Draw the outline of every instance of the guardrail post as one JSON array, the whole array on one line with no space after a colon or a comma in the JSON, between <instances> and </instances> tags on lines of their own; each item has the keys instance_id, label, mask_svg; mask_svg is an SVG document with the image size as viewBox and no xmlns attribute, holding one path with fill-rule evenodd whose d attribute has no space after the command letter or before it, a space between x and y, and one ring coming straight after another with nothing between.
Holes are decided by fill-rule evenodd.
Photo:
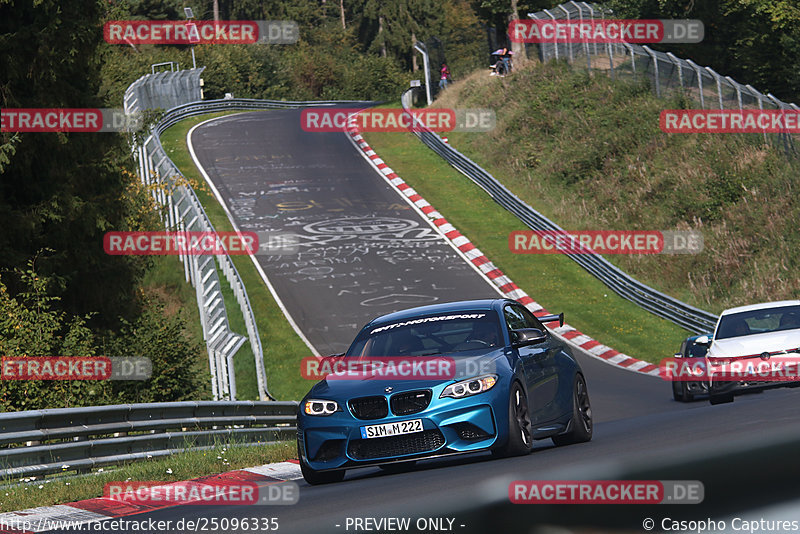
<instances>
[{"instance_id":1,"label":"guardrail post","mask_svg":"<svg viewBox=\"0 0 800 534\"><path fill-rule=\"evenodd\" d=\"M414 48L421 53L423 57L423 61L424 73L426 81L426 93L427 105L432 105L431 92L431 81L429 59L427 49L423 42L418 41L414 44Z\"/></svg>"}]
</instances>

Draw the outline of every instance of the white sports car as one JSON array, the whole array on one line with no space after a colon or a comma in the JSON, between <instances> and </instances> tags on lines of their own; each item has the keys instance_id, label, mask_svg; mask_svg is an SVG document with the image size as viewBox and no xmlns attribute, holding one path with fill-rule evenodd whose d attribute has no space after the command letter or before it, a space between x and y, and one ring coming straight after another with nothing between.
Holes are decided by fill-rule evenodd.
<instances>
[{"instance_id":1,"label":"white sports car","mask_svg":"<svg viewBox=\"0 0 800 534\"><path fill-rule=\"evenodd\" d=\"M706 358L708 368L710 372L709 389L711 404L732 402L735 393L747 389L762 389L767 387L800 385L800 300L790 300L745 306L724 310L719 319ZM724 369L729 372L725 378L720 372L715 378L714 369Z\"/></svg>"}]
</instances>

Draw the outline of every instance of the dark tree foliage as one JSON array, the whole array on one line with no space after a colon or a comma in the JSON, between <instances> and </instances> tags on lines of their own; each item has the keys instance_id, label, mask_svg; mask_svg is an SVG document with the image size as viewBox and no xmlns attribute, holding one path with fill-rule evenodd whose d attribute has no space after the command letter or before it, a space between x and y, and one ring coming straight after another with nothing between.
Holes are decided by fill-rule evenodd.
<instances>
[{"instance_id":1,"label":"dark tree foliage","mask_svg":"<svg viewBox=\"0 0 800 534\"><path fill-rule=\"evenodd\" d=\"M4 384L0 398L0 411L124 402L138 399L175 400L198 396L202 350L186 340L182 318L165 315L158 303L144 299L139 281L151 262L141 257L108 256L103 249L103 234L110 230L157 229L158 217L148 194L134 173L129 142L123 135L112 133L4 133L0 133L0 307L0 355L54 356L125 355L132 351L152 358L158 374L152 382L131 385L90 382L11 382ZM100 46L104 16L117 6L102 0L0 0L0 108L80 108L121 107L121 99L108 104L97 94L102 86ZM145 16L174 17L175 10L163 10L160 1L139 2Z\"/></svg>"},{"instance_id":2,"label":"dark tree foliage","mask_svg":"<svg viewBox=\"0 0 800 534\"><path fill-rule=\"evenodd\" d=\"M14 269L24 267L28 259L44 248L52 251L41 255L37 266L41 274L53 280L51 290L60 296L59 306L77 316L97 312L91 320L104 326L112 326L119 315L130 316L136 311L132 288L146 265L142 260L107 256L102 249L102 236L106 230L127 229L132 207L125 193L130 180L130 152L123 137L112 133L2 133L2 145L13 144L13 153L8 153L0 171L0 268L10 274L6 279L12 294L20 290L19 280L9 273ZM101 72L94 52L102 38L101 11L97 0L29 1L0 3L0 73L0 108L85 108L102 107L97 95Z\"/></svg>"},{"instance_id":3,"label":"dark tree foliage","mask_svg":"<svg viewBox=\"0 0 800 534\"><path fill-rule=\"evenodd\" d=\"M684 18L701 20L705 27L705 37L702 43L652 47L660 50L671 51L679 57L688 58L703 66L709 66L722 75L730 76L742 84L748 84L765 93L770 92L785 101L795 102L800 94L800 71L796 68L800 58L800 8L795 0L708 0L688 2L676 0L610 0L605 4L614 9L619 18Z\"/></svg>"}]
</instances>

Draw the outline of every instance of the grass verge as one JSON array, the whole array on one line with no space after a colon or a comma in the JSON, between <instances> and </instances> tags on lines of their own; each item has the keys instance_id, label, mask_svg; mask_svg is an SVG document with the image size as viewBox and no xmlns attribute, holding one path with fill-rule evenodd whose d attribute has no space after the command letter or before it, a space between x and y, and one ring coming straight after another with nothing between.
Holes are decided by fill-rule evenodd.
<instances>
[{"instance_id":1,"label":"grass verge","mask_svg":"<svg viewBox=\"0 0 800 534\"><path fill-rule=\"evenodd\" d=\"M564 312L569 323L601 342L629 355L646 361L655 362L674 353L689 332L651 314L615 294L570 259L561 255L521 255L510 253L508 246L508 236L511 231L528 229L518 219L496 203L479 187L448 164L409 133L368 133L363 136L383 160L489 257L492 262L538 302L553 313Z\"/></svg>"},{"instance_id":2,"label":"grass verge","mask_svg":"<svg viewBox=\"0 0 800 534\"><path fill-rule=\"evenodd\" d=\"M165 458L157 458L130 464L105 468L88 474L72 476L58 476L45 478L29 477L0 479L0 512L11 511L83 500L102 496L104 485L111 482L132 481L154 481L173 482L296 458L296 447L294 442L282 442L255 446L219 445L212 450L180 452Z\"/></svg>"},{"instance_id":3,"label":"grass verge","mask_svg":"<svg viewBox=\"0 0 800 534\"><path fill-rule=\"evenodd\" d=\"M800 298L800 257L795 253L800 245L800 205L796 202L800 161L788 159L781 149L764 145L764 137L756 134L667 134L660 130L659 115L665 109L698 109L691 93L671 93L659 99L645 79L612 80L603 73L590 74L578 64L573 68L561 62L543 64L534 63L503 79L476 73L450 87L436 103L436 107L495 109L497 121L495 130L482 134L451 132L450 142L501 181L519 197L568 230L689 230L702 232L705 248L698 254L607 255L607 259L646 284L690 304L717 313L726 308L748 303Z\"/></svg>"}]
</instances>

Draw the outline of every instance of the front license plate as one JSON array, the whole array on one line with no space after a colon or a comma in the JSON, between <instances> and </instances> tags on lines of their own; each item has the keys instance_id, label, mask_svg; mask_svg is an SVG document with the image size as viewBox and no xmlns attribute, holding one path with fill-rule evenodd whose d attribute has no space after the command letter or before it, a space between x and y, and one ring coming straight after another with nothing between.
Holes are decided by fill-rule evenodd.
<instances>
[{"instance_id":1,"label":"front license plate","mask_svg":"<svg viewBox=\"0 0 800 534\"><path fill-rule=\"evenodd\" d=\"M360 428L362 439L386 437L391 436L414 433L423 431L422 419L416 419L407 421L383 424L366 426Z\"/></svg>"}]
</instances>

